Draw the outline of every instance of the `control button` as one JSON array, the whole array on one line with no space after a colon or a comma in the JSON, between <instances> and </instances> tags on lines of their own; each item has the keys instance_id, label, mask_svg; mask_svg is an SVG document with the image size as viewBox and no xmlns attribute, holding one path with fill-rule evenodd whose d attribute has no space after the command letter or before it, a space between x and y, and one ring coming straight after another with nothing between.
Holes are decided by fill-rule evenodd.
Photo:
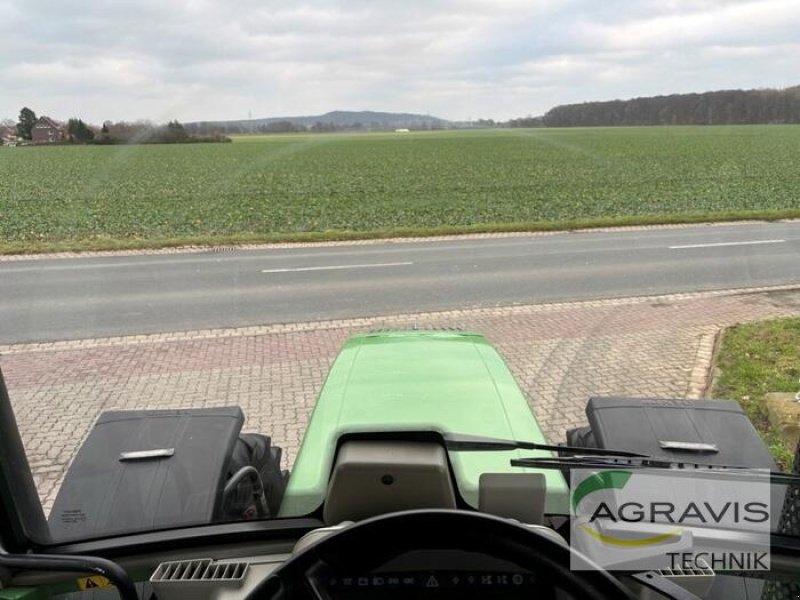
<instances>
[{"instance_id":1,"label":"control button","mask_svg":"<svg viewBox=\"0 0 800 600\"><path fill-rule=\"evenodd\" d=\"M425 587L432 588L439 587L439 583L437 578L435 576L431 575L427 580L425 584Z\"/></svg>"},{"instance_id":2,"label":"control button","mask_svg":"<svg viewBox=\"0 0 800 600\"><path fill-rule=\"evenodd\" d=\"M512 577L512 583L515 585L522 585L524 582L524 578L522 575L518 574L514 574Z\"/></svg>"}]
</instances>

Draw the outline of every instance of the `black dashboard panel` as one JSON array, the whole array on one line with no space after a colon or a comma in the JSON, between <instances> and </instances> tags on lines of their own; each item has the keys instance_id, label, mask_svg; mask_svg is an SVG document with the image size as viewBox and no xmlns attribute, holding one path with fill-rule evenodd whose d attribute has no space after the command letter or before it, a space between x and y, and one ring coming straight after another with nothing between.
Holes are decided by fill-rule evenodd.
<instances>
[{"instance_id":1,"label":"black dashboard panel","mask_svg":"<svg viewBox=\"0 0 800 600\"><path fill-rule=\"evenodd\" d=\"M541 586L534 575L521 572L505 571L459 570L422 570L424 571L382 572L374 572L366 574L350 574L324 577L318 582L331 599L342 600L374 598L461 598L473 596L488 598L517 598L528 597L547 598L551 596L541 594Z\"/></svg>"},{"instance_id":2,"label":"black dashboard panel","mask_svg":"<svg viewBox=\"0 0 800 600\"><path fill-rule=\"evenodd\" d=\"M362 600L374 598L398 599L407 598L529 598L548 600L555 597L552 585L546 578L522 569L512 563L479 553L449 550L416 550L404 554L370 571L359 573L322 569L313 574L309 582L320 597L332 600Z\"/></svg>"}]
</instances>

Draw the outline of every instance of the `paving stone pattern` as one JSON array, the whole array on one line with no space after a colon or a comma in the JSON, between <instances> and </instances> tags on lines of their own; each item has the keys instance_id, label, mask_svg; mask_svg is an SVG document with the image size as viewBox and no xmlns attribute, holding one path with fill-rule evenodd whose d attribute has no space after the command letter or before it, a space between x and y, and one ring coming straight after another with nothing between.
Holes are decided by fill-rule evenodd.
<instances>
[{"instance_id":1,"label":"paving stone pattern","mask_svg":"<svg viewBox=\"0 0 800 600\"><path fill-rule=\"evenodd\" d=\"M0 346L0 362L42 501L49 510L62 476L99 413L111 409L171 408L240 405L247 416L245 430L269 432L285 452L287 467L294 459L314 402L337 351L351 334L378 328L458 327L483 333L502 353L550 440L562 442L566 429L585 423L584 406L589 396L615 394L698 398L704 393L716 335L724 327L746 321L800 315L800 292L787 287L764 290L732 291L572 303L476 309L409 315L48 343Z\"/></svg>"}]
</instances>

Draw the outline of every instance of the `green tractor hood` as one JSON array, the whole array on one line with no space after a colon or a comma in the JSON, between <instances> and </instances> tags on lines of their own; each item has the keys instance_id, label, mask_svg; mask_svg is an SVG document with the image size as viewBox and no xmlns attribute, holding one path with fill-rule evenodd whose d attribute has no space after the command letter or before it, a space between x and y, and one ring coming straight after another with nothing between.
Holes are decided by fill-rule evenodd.
<instances>
[{"instance_id":1,"label":"green tractor hood","mask_svg":"<svg viewBox=\"0 0 800 600\"><path fill-rule=\"evenodd\" d=\"M338 438L343 434L359 432L436 431L547 443L525 398L500 355L480 334L447 331L374 332L355 336L346 342L331 369L311 417L288 484L281 511L282 516L310 514L324 502ZM477 452L449 452L461 496L477 508L479 478L482 473L537 472L533 469L521 469L509 466L510 458L546 456L551 453L524 451L481 451ZM543 470L547 483L546 513L568 514L568 489L562 475L557 471Z\"/></svg>"}]
</instances>

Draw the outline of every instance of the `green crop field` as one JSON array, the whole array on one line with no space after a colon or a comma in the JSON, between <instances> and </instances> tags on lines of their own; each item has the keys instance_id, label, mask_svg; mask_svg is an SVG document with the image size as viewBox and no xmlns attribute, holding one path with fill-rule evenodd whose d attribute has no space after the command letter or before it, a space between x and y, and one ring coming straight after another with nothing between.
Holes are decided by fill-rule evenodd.
<instances>
[{"instance_id":1,"label":"green crop field","mask_svg":"<svg viewBox=\"0 0 800 600\"><path fill-rule=\"evenodd\" d=\"M693 221L721 218L800 216L800 126L743 126L739 127L694 127L503 130L344 135L329 134L243 137L230 144L26 147L0 148L0 251L147 246L183 243L227 243L243 241L488 230L562 228L614 223Z\"/></svg>"}]
</instances>

